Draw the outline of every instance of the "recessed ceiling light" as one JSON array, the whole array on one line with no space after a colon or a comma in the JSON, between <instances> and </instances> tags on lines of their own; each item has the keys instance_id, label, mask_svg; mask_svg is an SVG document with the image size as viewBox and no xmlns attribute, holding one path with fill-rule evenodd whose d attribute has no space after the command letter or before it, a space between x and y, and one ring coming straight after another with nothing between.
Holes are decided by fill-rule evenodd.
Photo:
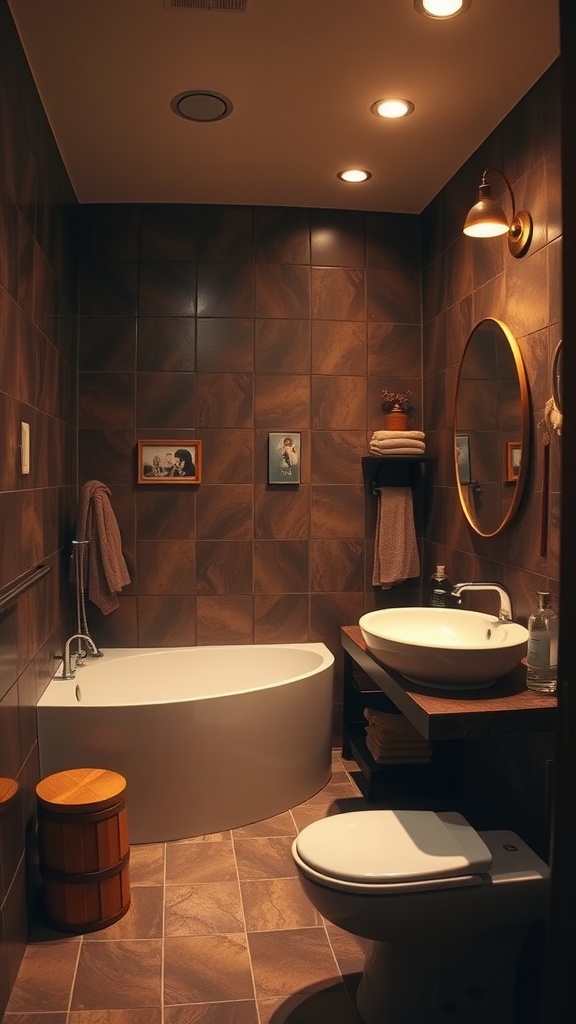
<instances>
[{"instance_id":1,"label":"recessed ceiling light","mask_svg":"<svg viewBox=\"0 0 576 1024\"><path fill-rule=\"evenodd\" d=\"M470 7L472 0L414 0L414 6L418 12L430 18L443 19L447 19L458 16L463 13Z\"/></svg>"},{"instance_id":2,"label":"recessed ceiling light","mask_svg":"<svg viewBox=\"0 0 576 1024\"><path fill-rule=\"evenodd\" d=\"M371 105L370 109L373 114L390 119L402 118L412 113L415 108L413 103L409 100L396 98L385 98L377 101Z\"/></svg>"},{"instance_id":3,"label":"recessed ceiling light","mask_svg":"<svg viewBox=\"0 0 576 1024\"><path fill-rule=\"evenodd\" d=\"M171 103L171 109L180 116L186 119L198 122L211 122L220 120L226 117L232 112L233 106L231 101L225 96L215 92L203 90L191 90L175 96Z\"/></svg>"},{"instance_id":4,"label":"recessed ceiling light","mask_svg":"<svg viewBox=\"0 0 576 1024\"><path fill-rule=\"evenodd\" d=\"M355 168L350 168L338 172L337 177L346 182L351 183L357 183L366 181L371 177L371 173L363 169Z\"/></svg>"}]
</instances>

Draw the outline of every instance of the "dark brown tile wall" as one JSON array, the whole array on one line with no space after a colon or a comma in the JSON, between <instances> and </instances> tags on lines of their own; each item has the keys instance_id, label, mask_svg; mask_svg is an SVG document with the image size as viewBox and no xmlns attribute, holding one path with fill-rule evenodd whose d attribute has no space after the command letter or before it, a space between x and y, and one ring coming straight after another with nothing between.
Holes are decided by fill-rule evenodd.
<instances>
[{"instance_id":1,"label":"dark brown tile wall","mask_svg":"<svg viewBox=\"0 0 576 1024\"><path fill-rule=\"evenodd\" d=\"M38 776L35 705L54 670L54 656L59 649L71 595L65 579L65 545L73 523L76 489L76 305L78 257L76 237L77 206L22 51L5 0L0 0L0 436L3 444L0 462L0 591L39 563L48 565L52 572L0 614L0 1015L4 1009L24 952L33 905L34 871L35 786ZM18 444L21 420L31 427L31 470L28 476L21 475Z\"/></svg>"},{"instance_id":2,"label":"dark brown tile wall","mask_svg":"<svg viewBox=\"0 0 576 1024\"><path fill-rule=\"evenodd\" d=\"M551 353L560 337L561 220L557 67L553 67L420 216L267 208L132 205L83 208L79 256L75 241L78 210L4 0L0 0L0 435L9 440L0 467L0 588L41 560L51 564L50 576L0 617L0 777L18 781L17 796L0 806L0 1011L5 1006L24 948L33 893L27 873L34 819L34 786L38 776L34 706L53 669L71 599L66 562L75 519L77 445L81 483L94 476L110 485L132 580L121 596L120 608L107 618L91 607L90 623L101 645L162 645L324 640L339 657L339 629L379 602L409 603L420 599L419 580L385 594L370 587L376 509L359 467L371 433L382 425L381 387L410 387L415 397L412 426L425 428L430 453L423 516L417 516L424 577L442 560L454 577L497 577L511 588L519 618L526 618L539 586L557 590L559 547L559 450L552 450L552 510L547 559L538 556L542 448L538 426L547 396ZM506 320L519 339L528 371L533 405L534 452L527 492L515 524L501 537L486 540L471 534L458 506L451 456L451 421L458 361L473 323L487 314ZM500 165L514 183L519 205L530 208L536 225L530 253L521 261L512 260L501 242L483 244L461 237L461 222L485 166ZM505 752L490 745L491 799L503 803L504 824L540 830L546 737L537 753L529 736ZM203 483L198 488L166 490L135 485L135 441L146 437L202 439L204 451ZM302 431L302 481L298 489L267 485L267 434L279 428ZM13 441L22 418L32 425L32 472L20 476ZM486 752L481 745L456 754L456 761L482 787ZM81 270L79 431L76 411L77 273ZM538 798L531 811L523 794L526 777Z\"/></svg>"},{"instance_id":3,"label":"dark brown tile wall","mask_svg":"<svg viewBox=\"0 0 576 1024\"><path fill-rule=\"evenodd\" d=\"M551 435L551 487L547 555L540 557L544 404L551 394L551 359L562 332L560 301L561 234L559 138L559 63L551 68L453 178L423 214L423 345L425 426L430 450L435 456L427 510L424 567L428 576L437 562L445 564L452 580L496 580L506 584L512 594L515 618L524 623L537 603L537 590L550 590L557 601L559 573L559 496L560 439ZM452 422L458 364L473 325L488 315L506 322L519 343L529 383L531 410L531 445L529 471L522 503L512 524L498 537L484 538L471 531L459 506L452 452ZM546 762L553 757L552 737L516 737L467 744L456 754L458 770L479 795L479 803L518 830L546 856L548 821ZM527 255L518 260L509 254L506 239L475 240L461 234L463 218L475 199L483 170L492 166L499 167L512 181L518 209L528 209L534 220L533 240Z\"/></svg>"},{"instance_id":4,"label":"dark brown tile wall","mask_svg":"<svg viewBox=\"0 0 576 1024\"><path fill-rule=\"evenodd\" d=\"M425 546L425 572L431 573L436 562L445 563L453 580L496 578L511 588L516 618L525 623L535 603L537 589L558 590L558 521L551 516L546 557L539 556L544 404L551 394L551 357L562 334L560 303L561 216L560 207L559 120L559 64L554 65L459 171L422 215L423 239L423 340L425 424L430 451L435 455ZM452 417L459 360L474 324L487 315L506 322L519 343L528 379L532 411L530 470L519 514L501 536L484 539L465 526L458 499L451 449ZM530 210L534 224L533 238L527 255L518 260L509 254L506 239L475 240L462 235L462 220L475 199L482 172L489 166L500 167L513 183L517 208ZM552 506L558 498L560 441L551 437Z\"/></svg>"},{"instance_id":5,"label":"dark brown tile wall","mask_svg":"<svg viewBox=\"0 0 576 1024\"><path fill-rule=\"evenodd\" d=\"M410 388L414 394L413 427L421 426L421 329L418 217L336 211L172 206L83 206L79 368L80 372L79 441L80 483L94 476L110 486L133 579L120 598L120 610L104 619L91 609L95 635L103 645L325 641L340 658L339 628L389 597L370 585L375 517L366 507L376 500L365 491L361 465L372 432L384 422L379 397L384 385ZM135 484L135 444L143 438L199 438L203 443L203 479L199 487L182 489ZM296 488L267 484L268 431L302 432L302 477ZM419 579L404 586L402 600L413 601L419 592Z\"/></svg>"}]
</instances>

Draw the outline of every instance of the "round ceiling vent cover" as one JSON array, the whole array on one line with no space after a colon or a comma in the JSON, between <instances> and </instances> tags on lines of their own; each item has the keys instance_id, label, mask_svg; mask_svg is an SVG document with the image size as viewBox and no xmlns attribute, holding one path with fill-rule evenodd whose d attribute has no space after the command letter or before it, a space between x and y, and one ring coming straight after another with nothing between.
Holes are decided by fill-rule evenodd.
<instances>
[{"instance_id":1,"label":"round ceiling vent cover","mask_svg":"<svg viewBox=\"0 0 576 1024\"><path fill-rule=\"evenodd\" d=\"M226 117L232 112L233 106L231 101L225 96L212 91L200 90L192 90L180 94L171 101L171 108L177 114L186 119L198 122L211 122L220 120Z\"/></svg>"}]
</instances>

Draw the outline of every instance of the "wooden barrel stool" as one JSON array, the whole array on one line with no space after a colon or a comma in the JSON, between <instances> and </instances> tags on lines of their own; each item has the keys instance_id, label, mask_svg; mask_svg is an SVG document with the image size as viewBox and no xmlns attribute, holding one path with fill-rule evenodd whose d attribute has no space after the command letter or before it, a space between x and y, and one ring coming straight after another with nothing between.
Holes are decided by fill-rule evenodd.
<instances>
[{"instance_id":1,"label":"wooden barrel stool","mask_svg":"<svg viewBox=\"0 0 576 1024\"><path fill-rule=\"evenodd\" d=\"M130 902L129 865L129 843L125 800L126 782L122 775L112 771L95 768L79 768L63 771L46 777L37 784L39 855L44 912L48 921L58 929L76 933L97 930L118 921L128 910Z\"/></svg>"}]
</instances>

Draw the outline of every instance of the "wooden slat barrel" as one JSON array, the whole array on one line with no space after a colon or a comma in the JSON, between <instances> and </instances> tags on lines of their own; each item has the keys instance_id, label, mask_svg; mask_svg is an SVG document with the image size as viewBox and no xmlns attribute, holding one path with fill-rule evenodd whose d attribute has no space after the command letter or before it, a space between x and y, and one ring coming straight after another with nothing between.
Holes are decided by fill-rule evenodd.
<instances>
[{"instance_id":1,"label":"wooden slat barrel","mask_svg":"<svg viewBox=\"0 0 576 1024\"><path fill-rule=\"evenodd\" d=\"M109 770L94 768L79 768L56 773L40 781L37 786L39 855L44 913L48 921L58 929L76 933L97 930L118 921L128 910L130 902L129 865L129 841L125 800L126 782L122 775Z\"/></svg>"}]
</instances>

